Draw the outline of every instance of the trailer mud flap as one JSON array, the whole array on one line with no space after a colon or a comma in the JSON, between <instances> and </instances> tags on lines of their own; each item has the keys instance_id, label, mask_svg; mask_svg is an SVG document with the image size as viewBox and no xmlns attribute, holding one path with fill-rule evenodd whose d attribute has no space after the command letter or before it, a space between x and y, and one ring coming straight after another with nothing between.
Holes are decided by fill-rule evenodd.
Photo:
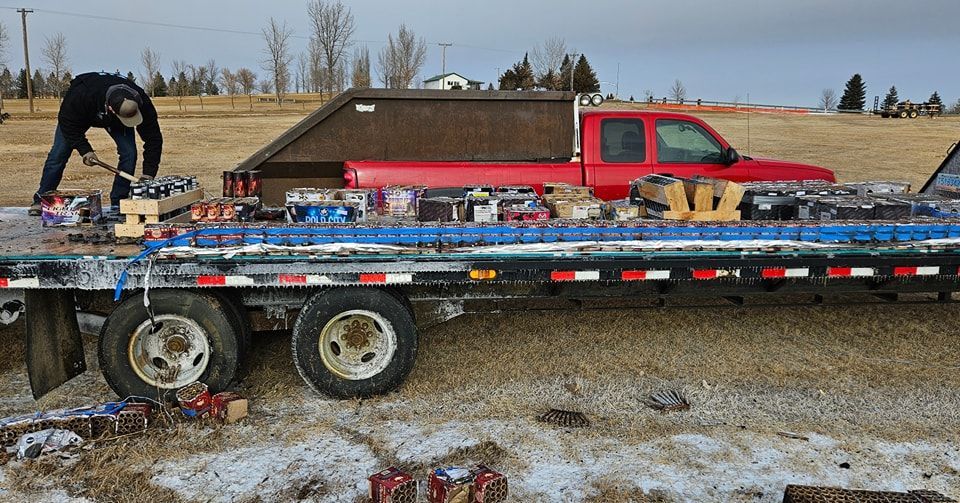
<instances>
[{"instance_id":1,"label":"trailer mud flap","mask_svg":"<svg viewBox=\"0 0 960 503\"><path fill-rule=\"evenodd\" d=\"M39 398L86 370L85 358L77 318L73 290L28 290L24 293L26 308L27 366L31 388L34 398Z\"/></svg>"}]
</instances>

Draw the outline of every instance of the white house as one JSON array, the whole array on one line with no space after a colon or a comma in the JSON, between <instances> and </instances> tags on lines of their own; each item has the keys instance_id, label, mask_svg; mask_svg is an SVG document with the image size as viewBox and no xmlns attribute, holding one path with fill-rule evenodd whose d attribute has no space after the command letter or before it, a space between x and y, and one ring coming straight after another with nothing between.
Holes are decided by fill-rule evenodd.
<instances>
[{"instance_id":1,"label":"white house","mask_svg":"<svg viewBox=\"0 0 960 503\"><path fill-rule=\"evenodd\" d=\"M447 74L437 75L424 81L424 89L449 90L461 90L465 89L480 90L483 82L468 79L456 73L445 73Z\"/></svg>"}]
</instances>

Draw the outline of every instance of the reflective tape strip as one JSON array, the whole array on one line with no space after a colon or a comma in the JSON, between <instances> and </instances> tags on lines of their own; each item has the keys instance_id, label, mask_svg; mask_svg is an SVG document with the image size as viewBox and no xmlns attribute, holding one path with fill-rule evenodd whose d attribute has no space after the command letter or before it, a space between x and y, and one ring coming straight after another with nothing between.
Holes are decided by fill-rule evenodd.
<instances>
[{"instance_id":1,"label":"reflective tape strip","mask_svg":"<svg viewBox=\"0 0 960 503\"><path fill-rule=\"evenodd\" d=\"M876 273L873 268L855 267L828 267L827 274L830 277L865 277L872 276Z\"/></svg>"},{"instance_id":2,"label":"reflective tape strip","mask_svg":"<svg viewBox=\"0 0 960 503\"><path fill-rule=\"evenodd\" d=\"M621 272L621 279L625 281L638 280L652 280L669 279L670 275L670 270L626 270Z\"/></svg>"},{"instance_id":3,"label":"reflective tape strip","mask_svg":"<svg viewBox=\"0 0 960 503\"><path fill-rule=\"evenodd\" d=\"M599 280L600 272L595 270L593 271L552 271L550 276L552 281L580 281Z\"/></svg>"},{"instance_id":4,"label":"reflective tape strip","mask_svg":"<svg viewBox=\"0 0 960 503\"><path fill-rule=\"evenodd\" d=\"M247 276L210 275L202 275L197 277L197 286L250 286L255 284L254 279Z\"/></svg>"},{"instance_id":5,"label":"reflective tape strip","mask_svg":"<svg viewBox=\"0 0 960 503\"><path fill-rule=\"evenodd\" d=\"M7 278L0 278L0 288L39 288L39 279L35 277L30 278L11 279Z\"/></svg>"},{"instance_id":6,"label":"reflective tape strip","mask_svg":"<svg viewBox=\"0 0 960 503\"><path fill-rule=\"evenodd\" d=\"M413 274L409 273L361 273L359 277L360 283L389 284L392 283L409 283L413 281Z\"/></svg>"},{"instance_id":7,"label":"reflective tape strip","mask_svg":"<svg viewBox=\"0 0 960 503\"><path fill-rule=\"evenodd\" d=\"M894 267L893 274L897 276L934 275L939 274L939 266L922 266L920 267L910 266L904 267Z\"/></svg>"},{"instance_id":8,"label":"reflective tape strip","mask_svg":"<svg viewBox=\"0 0 960 503\"><path fill-rule=\"evenodd\" d=\"M280 274L278 277L278 282L283 285L309 285L332 284L333 282L329 277L320 275L308 275L286 274Z\"/></svg>"},{"instance_id":9,"label":"reflective tape strip","mask_svg":"<svg viewBox=\"0 0 960 503\"><path fill-rule=\"evenodd\" d=\"M776 278L799 277L805 277L809 276L809 268L764 268L761 272L761 277L766 278Z\"/></svg>"},{"instance_id":10,"label":"reflective tape strip","mask_svg":"<svg viewBox=\"0 0 960 503\"><path fill-rule=\"evenodd\" d=\"M740 269L725 270L721 269L696 269L692 271L692 279L713 279L727 277L740 277Z\"/></svg>"}]
</instances>

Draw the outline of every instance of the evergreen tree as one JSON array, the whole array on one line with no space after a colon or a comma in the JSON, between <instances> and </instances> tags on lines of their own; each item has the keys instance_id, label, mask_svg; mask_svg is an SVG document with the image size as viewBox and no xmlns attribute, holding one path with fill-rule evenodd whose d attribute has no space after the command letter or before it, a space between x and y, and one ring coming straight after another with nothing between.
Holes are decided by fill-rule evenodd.
<instances>
[{"instance_id":1,"label":"evergreen tree","mask_svg":"<svg viewBox=\"0 0 960 503\"><path fill-rule=\"evenodd\" d=\"M515 64L511 69L514 75L515 89L524 90L532 89L536 83L531 63L529 61L528 56L526 53L523 60Z\"/></svg>"},{"instance_id":2,"label":"evergreen tree","mask_svg":"<svg viewBox=\"0 0 960 503\"><path fill-rule=\"evenodd\" d=\"M559 85L559 80L556 73L551 69L544 73L536 84L537 87L547 90L556 90Z\"/></svg>"},{"instance_id":3,"label":"evergreen tree","mask_svg":"<svg viewBox=\"0 0 960 503\"><path fill-rule=\"evenodd\" d=\"M943 103L941 98L938 93L938 92L935 91L930 97L927 102L928 104L933 105L938 105L942 108Z\"/></svg>"},{"instance_id":4,"label":"evergreen tree","mask_svg":"<svg viewBox=\"0 0 960 503\"><path fill-rule=\"evenodd\" d=\"M494 87L493 83L489 83L487 89L489 91L491 91L495 90Z\"/></svg>"},{"instance_id":5,"label":"evergreen tree","mask_svg":"<svg viewBox=\"0 0 960 503\"><path fill-rule=\"evenodd\" d=\"M43 96L47 94L46 81L42 75L39 69L37 69L34 74L31 82L33 91L34 97L38 97Z\"/></svg>"},{"instance_id":6,"label":"evergreen tree","mask_svg":"<svg viewBox=\"0 0 960 503\"><path fill-rule=\"evenodd\" d=\"M866 102L866 85L860 74L856 73L847 82L839 104L837 109L846 110L863 110Z\"/></svg>"},{"instance_id":7,"label":"evergreen tree","mask_svg":"<svg viewBox=\"0 0 960 503\"><path fill-rule=\"evenodd\" d=\"M27 80L26 73L25 69L21 69L17 79L16 88L16 97L22 99L27 98Z\"/></svg>"},{"instance_id":8,"label":"evergreen tree","mask_svg":"<svg viewBox=\"0 0 960 503\"><path fill-rule=\"evenodd\" d=\"M572 63L569 55L565 55L563 60L559 69L557 90L567 91L571 90L570 85L571 81Z\"/></svg>"},{"instance_id":9,"label":"evergreen tree","mask_svg":"<svg viewBox=\"0 0 960 503\"><path fill-rule=\"evenodd\" d=\"M153 87L152 91L154 96L167 96L167 85L161 73L158 70L153 79Z\"/></svg>"},{"instance_id":10,"label":"evergreen tree","mask_svg":"<svg viewBox=\"0 0 960 503\"><path fill-rule=\"evenodd\" d=\"M517 90L517 81L515 72L511 69L507 69L500 77L499 82L499 90Z\"/></svg>"},{"instance_id":11,"label":"evergreen tree","mask_svg":"<svg viewBox=\"0 0 960 503\"><path fill-rule=\"evenodd\" d=\"M128 71L128 72L126 75L126 79L134 83L136 83L136 78L132 71Z\"/></svg>"},{"instance_id":12,"label":"evergreen tree","mask_svg":"<svg viewBox=\"0 0 960 503\"><path fill-rule=\"evenodd\" d=\"M178 90L178 83L175 77L172 74L167 83L167 96L176 96L178 93L177 88Z\"/></svg>"},{"instance_id":13,"label":"evergreen tree","mask_svg":"<svg viewBox=\"0 0 960 503\"><path fill-rule=\"evenodd\" d=\"M4 97L10 98L14 96L16 92L14 81L12 74L8 68L4 66L2 74L0 72L0 94Z\"/></svg>"},{"instance_id":14,"label":"evergreen tree","mask_svg":"<svg viewBox=\"0 0 960 503\"><path fill-rule=\"evenodd\" d=\"M574 70L574 91L579 93L596 92L600 91L600 84L595 71L590 66L585 55L580 55Z\"/></svg>"},{"instance_id":15,"label":"evergreen tree","mask_svg":"<svg viewBox=\"0 0 960 503\"><path fill-rule=\"evenodd\" d=\"M898 94L895 86L891 86L883 101L882 106L885 109L895 107L899 102Z\"/></svg>"}]
</instances>

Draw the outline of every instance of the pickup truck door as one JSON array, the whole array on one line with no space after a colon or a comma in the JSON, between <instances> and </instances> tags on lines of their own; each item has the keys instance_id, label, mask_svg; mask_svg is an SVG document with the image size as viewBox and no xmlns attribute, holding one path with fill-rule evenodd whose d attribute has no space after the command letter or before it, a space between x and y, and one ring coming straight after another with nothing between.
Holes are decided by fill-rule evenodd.
<instances>
[{"instance_id":1,"label":"pickup truck door","mask_svg":"<svg viewBox=\"0 0 960 503\"><path fill-rule=\"evenodd\" d=\"M587 184L594 187L596 196L605 200L619 199L627 197L631 181L653 172L649 144L650 136L644 120L640 118L601 118L598 127L587 128L596 136L595 141L586 142L584 156L584 169Z\"/></svg>"},{"instance_id":2,"label":"pickup truck door","mask_svg":"<svg viewBox=\"0 0 960 503\"><path fill-rule=\"evenodd\" d=\"M747 169L747 163L741 161L730 165L724 163L725 144L714 133L698 123L682 119L664 118L655 120L654 137L656 161L654 167L654 173L687 178L697 175L701 175L739 182L747 181L751 179Z\"/></svg>"}]
</instances>

